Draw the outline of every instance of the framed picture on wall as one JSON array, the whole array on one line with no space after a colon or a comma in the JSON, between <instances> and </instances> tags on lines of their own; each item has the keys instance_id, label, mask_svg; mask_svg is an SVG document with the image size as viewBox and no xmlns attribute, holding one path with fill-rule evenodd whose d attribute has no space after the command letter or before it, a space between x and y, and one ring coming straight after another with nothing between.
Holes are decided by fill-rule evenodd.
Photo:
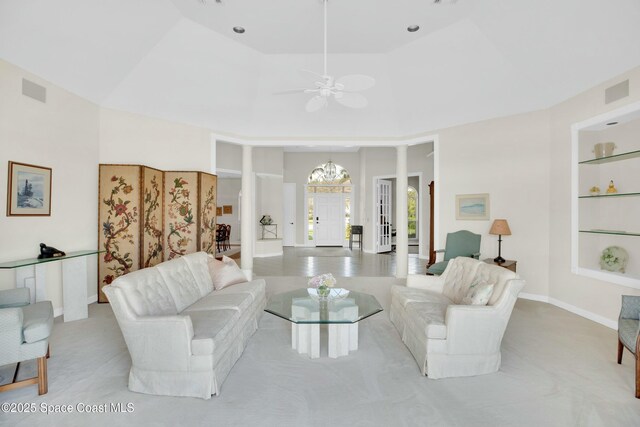
<instances>
[{"instance_id":1,"label":"framed picture on wall","mask_svg":"<svg viewBox=\"0 0 640 427\"><path fill-rule=\"evenodd\" d=\"M222 216L222 207L217 207L216 210L216 216Z\"/></svg>"},{"instance_id":2,"label":"framed picture on wall","mask_svg":"<svg viewBox=\"0 0 640 427\"><path fill-rule=\"evenodd\" d=\"M9 161L8 170L7 211L7 216L51 216L51 185L52 169L47 167L33 165Z\"/></svg>"},{"instance_id":3,"label":"framed picture on wall","mask_svg":"<svg viewBox=\"0 0 640 427\"><path fill-rule=\"evenodd\" d=\"M488 193L476 194L456 195L456 220L489 220L489 210L490 206Z\"/></svg>"},{"instance_id":4,"label":"framed picture on wall","mask_svg":"<svg viewBox=\"0 0 640 427\"><path fill-rule=\"evenodd\" d=\"M224 205L223 208L223 212L225 215L230 214L232 214L232 205Z\"/></svg>"}]
</instances>

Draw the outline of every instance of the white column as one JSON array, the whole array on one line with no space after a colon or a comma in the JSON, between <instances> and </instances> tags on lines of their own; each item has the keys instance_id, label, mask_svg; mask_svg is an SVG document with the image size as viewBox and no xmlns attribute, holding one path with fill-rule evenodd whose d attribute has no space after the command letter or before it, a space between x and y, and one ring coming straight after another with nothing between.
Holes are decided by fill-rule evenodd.
<instances>
[{"instance_id":1,"label":"white column","mask_svg":"<svg viewBox=\"0 0 640 427\"><path fill-rule=\"evenodd\" d=\"M241 204L241 268L248 278L252 279L253 259L253 241L255 238L252 225L253 217L252 213L253 189L252 147L247 145L243 145L242 154L242 172L241 189L242 193Z\"/></svg>"},{"instance_id":2,"label":"white column","mask_svg":"<svg viewBox=\"0 0 640 427\"><path fill-rule=\"evenodd\" d=\"M396 147L397 151L396 174L396 219L395 223L396 229L396 278L407 278L408 270L408 223L407 200L408 179L407 176L407 145L401 145Z\"/></svg>"}]
</instances>

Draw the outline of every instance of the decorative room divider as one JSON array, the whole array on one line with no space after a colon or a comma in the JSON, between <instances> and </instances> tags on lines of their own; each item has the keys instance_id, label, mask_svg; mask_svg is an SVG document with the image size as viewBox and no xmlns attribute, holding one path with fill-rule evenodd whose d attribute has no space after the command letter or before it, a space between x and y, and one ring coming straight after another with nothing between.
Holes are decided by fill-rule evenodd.
<instances>
[{"instance_id":1,"label":"decorative room divider","mask_svg":"<svg viewBox=\"0 0 640 427\"><path fill-rule=\"evenodd\" d=\"M141 268L151 267L161 262L198 251L215 254L216 223L217 176L202 172L187 171L183 172L163 171L140 165L99 164L99 249L106 251L98 260L98 302L108 302L101 288L112 282L115 278Z\"/></svg>"}]
</instances>

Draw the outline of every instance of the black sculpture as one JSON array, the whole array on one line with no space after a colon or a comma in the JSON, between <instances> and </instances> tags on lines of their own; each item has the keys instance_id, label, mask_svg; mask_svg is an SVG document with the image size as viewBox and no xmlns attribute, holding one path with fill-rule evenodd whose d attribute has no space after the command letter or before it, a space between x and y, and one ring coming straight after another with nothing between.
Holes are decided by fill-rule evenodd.
<instances>
[{"instance_id":1,"label":"black sculpture","mask_svg":"<svg viewBox=\"0 0 640 427\"><path fill-rule=\"evenodd\" d=\"M36 258L41 259L45 259L57 257L61 257L66 255L65 252L59 250L53 247L48 246L44 243L40 243L40 255Z\"/></svg>"}]
</instances>

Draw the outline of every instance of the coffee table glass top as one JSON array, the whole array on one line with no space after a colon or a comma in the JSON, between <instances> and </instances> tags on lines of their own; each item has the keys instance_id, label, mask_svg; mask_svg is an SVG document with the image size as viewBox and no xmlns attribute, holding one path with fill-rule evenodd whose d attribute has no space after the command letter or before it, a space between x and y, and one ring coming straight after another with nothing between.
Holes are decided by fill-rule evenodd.
<instances>
[{"instance_id":1,"label":"coffee table glass top","mask_svg":"<svg viewBox=\"0 0 640 427\"><path fill-rule=\"evenodd\" d=\"M344 290L333 289L331 294L336 296L323 300L314 295L314 290L310 291L306 288L274 295L273 295L266 306L265 311L297 324L348 324L357 322L384 310L374 296L359 292Z\"/></svg>"}]
</instances>

